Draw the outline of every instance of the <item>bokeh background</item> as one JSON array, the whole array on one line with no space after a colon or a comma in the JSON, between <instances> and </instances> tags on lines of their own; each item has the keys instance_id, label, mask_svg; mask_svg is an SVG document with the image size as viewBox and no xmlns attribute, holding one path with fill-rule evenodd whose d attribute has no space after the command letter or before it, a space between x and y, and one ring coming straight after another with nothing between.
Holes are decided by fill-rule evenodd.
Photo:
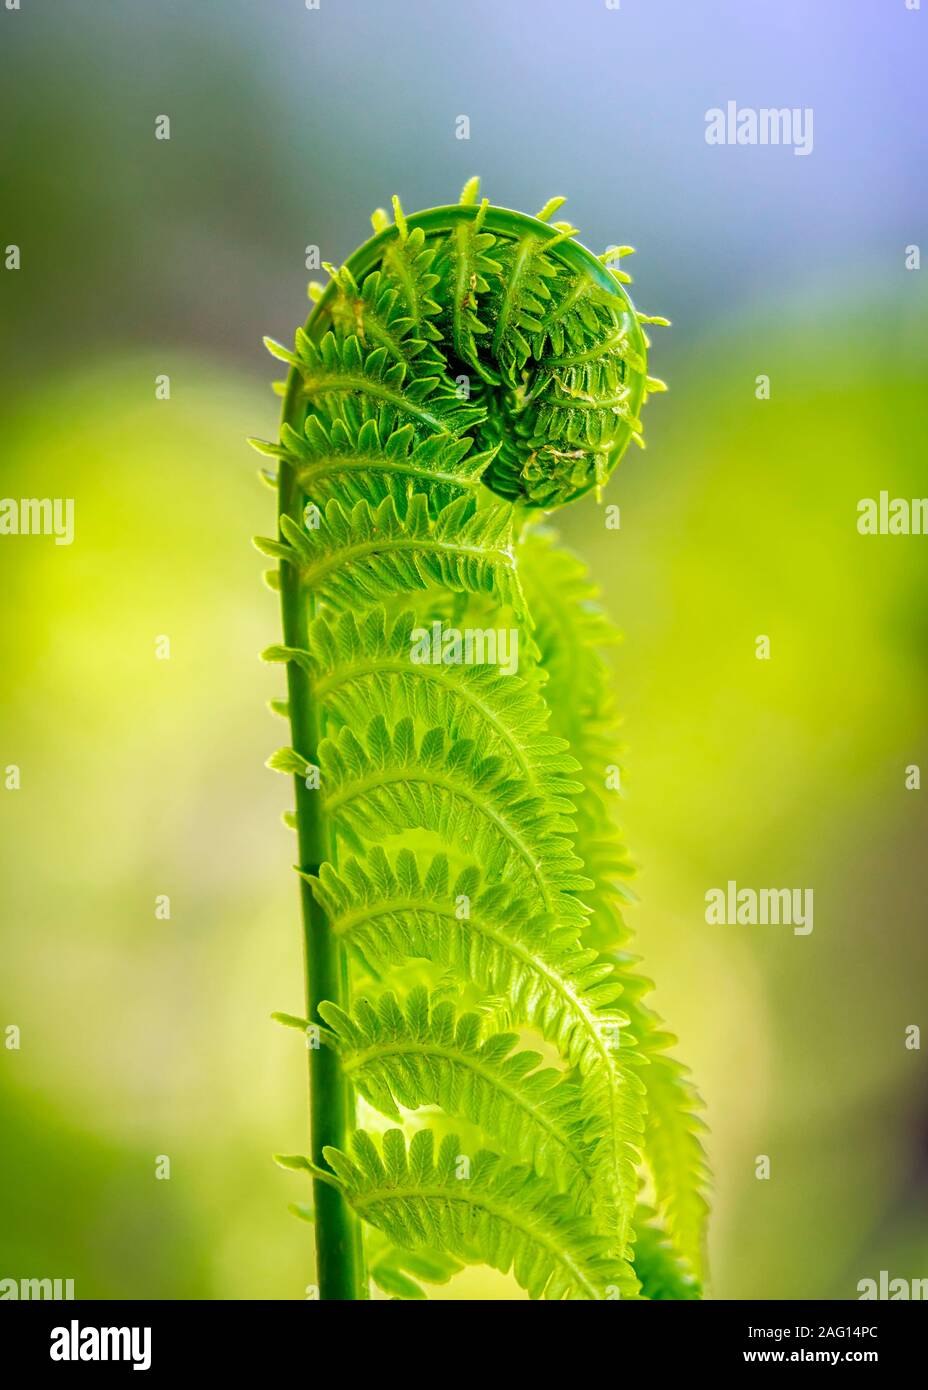
<instances>
[{"instance_id":1,"label":"bokeh background","mask_svg":"<svg viewBox=\"0 0 928 1390\"><path fill-rule=\"evenodd\" d=\"M25 1L0 15L0 247L20 245L21 270L0 270L0 495L75 498L76 542L0 537L0 767L19 766L22 788L1 791L0 1030L20 1028L21 1048L0 1047L0 1277L74 1277L78 1298L301 1298L312 1275L309 1229L286 1212L303 1191L269 1156L305 1147L304 1056L269 1012L301 1009L301 959L291 842L279 819L289 787L262 767L281 735L265 705L280 680L256 655L276 634L277 613L248 537L272 526L273 495L260 487L245 435L274 433L277 408L260 334L286 338L306 313L306 245L339 262L367 235L369 211L399 191L408 210L452 200L475 171L493 201L530 211L560 192L588 244L634 243L635 302L674 321L655 343L654 369L673 389L647 407L648 452L631 451L610 487L623 527L609 533L591 500L562 515L562 532L587 554L625 636L614 669L625 717L625 826L640 869L633 921L658 994L707 1100L716 1191L711 1229L713 1294L724 1299L855 1298L862 1277L928 1277L928 1089L924 1050L905 1049L905 1028L928 1025L926 791L905 790L905 766L926 764L926 539L857 535L859 497L924 495L928 390L924 273L905 269L906 246L926 242L925 72L927 11L892 0L574 0L324 0L315 12L298 0ZM742 105L814 108L814 152L706 146L704 112L731 99ZM725 882L815 889L815 931L706 925L704 893ZM771 661L755 660L756 635L771 637ZM155 400L157 374L171 376L171 400ZM171 920L155 919L157 894L170 894ZM171 141L153 138L160 114L171 116ZM155 1180L157 1156L170 1156L171 1181ZM770 375L770 400L755 399L757 375ZM458 115L470 116L470 140L454 138ZM754 1177L759 1154L770 1156L770 1180Z\"/></svg>"}]
</instances>

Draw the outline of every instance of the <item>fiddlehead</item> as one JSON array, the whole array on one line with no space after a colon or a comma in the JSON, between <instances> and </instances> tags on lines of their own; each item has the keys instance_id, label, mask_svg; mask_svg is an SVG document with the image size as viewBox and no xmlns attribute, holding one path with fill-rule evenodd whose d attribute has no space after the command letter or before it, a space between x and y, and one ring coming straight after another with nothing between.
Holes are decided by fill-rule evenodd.
<instances>
[{"instance_id":1,"label":"fiddlehead","mask_svg":"<svg viewBox=\"0 0 928 1390\"><path fill-rule=\"evenodd\" d=\"M278 461L279 533L257 545L280 564L268 579L280 590L285 640L264 655L286 666L292 742L269 762L294 777L307 958L307 1019L295 1021L311 1030L312 1152L321 1297L367 1296L356 1218L375 1226L372 1270L386 1292L403 1297L417 1271L447 1279L459 1260L480 1260L513 1274L532 1297L635 1297L640 1286L694 1290L704 1171L689 1144L692 1099L664 1066L660 1120L648 1119L649 1074L663 1038L625 956L617 882L627 870L596 788L612 708L597 649L607 629L591 612L575 562L531 532L533 518L602 487L632 438L641 443L640 408L660 383L647 377L645 332L613 264L629 247L593 257L548 203L536 219L478 202L473 180L457 205L406 217L374 214L375 236L330 276L292 350L268 344L289 366L280 440L256 446ZM357 1098L395 1120L426 1105L438 1113L432 1129L375 1142L354 1130ZM520 672L487 654L486 638L512 632ZM545 1068L510 1025L533 1031L561 1060ZM656 1211L635 1215L647 1161ZM559 664L572 652L576 692L559 689ZM462 655L463 628L481 638L477 657ZM474 1010L457 1012L444 996L449 987ZM449 1138L445 1120L466 1124L464 1140ZM635 1234L641 1231L641 1275L632 1266Z\"/></svg>"}]
</instances>

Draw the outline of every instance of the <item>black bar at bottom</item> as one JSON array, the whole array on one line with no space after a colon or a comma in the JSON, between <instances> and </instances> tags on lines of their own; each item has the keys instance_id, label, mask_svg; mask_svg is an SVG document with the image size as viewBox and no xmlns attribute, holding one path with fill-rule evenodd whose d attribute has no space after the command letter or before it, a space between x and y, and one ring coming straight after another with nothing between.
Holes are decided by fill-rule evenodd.
<instances>
[{"instance_id":1,"label":"black bar at bottom","mask_svg":"<svg viewBox=\"0 0 928 1390\"><path fill-rule=\"evenodd\" d=\"M583 1311L545 1309L542 1325L507 1302L504 1323L488 1310L490 1336L474 1335L473 1312L417 1303L400 1312L395 1302L352 1312L342 1304L259 1302L82 1302L11 1302L0 1313L0 1346L4 1370L37 1371L66 1380L83 1372L155 1376L185 1372L248 1374L280 1384L281 1374L328 1376L342 1359L350 1375L365 1366L365 1348L376 1365L392 1366L396 1375L421 1373L420 1355L430 1352L429 1375L437 1376L447 1369L446 1352L457 1347L451 1362L463 1372L495 1377L504 1368L520 1371L554 1351L562 1376L574 1366L577 1374L627 1375L632 1368L661 1372L679 1369L703 1371L764 1368L825 1368L838 1374L852 1367L895 1371L921 1361L927 1324L922 1307L898 1302L763 1302L642 1303Z\"/></svg>"}]
</instances>

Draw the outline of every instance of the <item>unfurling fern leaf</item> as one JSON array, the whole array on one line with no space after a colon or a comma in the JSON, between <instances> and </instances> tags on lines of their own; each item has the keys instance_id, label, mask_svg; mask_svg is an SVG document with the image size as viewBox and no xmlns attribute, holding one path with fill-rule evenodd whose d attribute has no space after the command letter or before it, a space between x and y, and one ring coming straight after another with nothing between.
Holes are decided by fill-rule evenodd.
<instances>
[{"instance_id":1,"label":"unfurling fern leaf","mask_svg":"<svg viewBox=\"0 0 928 1390\"><path fill-rule=\"evenodd\" d=\"M287 698L272 703L291 722L292 742L268 762L293 777L307 969L306 1019L277 1016L308 1031L311 1085L311 1157L280 1160L313 1176L317 1263L321 1298L416 1297L475 1262L509 1273L531 1298L697 1298L702 1290L707 1171L694 1090L646 996L623 919L630 868L615 829L602 775L615 756L616 714L602 649L615 639L583 567L537 524L545 512L602 488L631 439L641 442L640 407L662 384L647 377L646 317L633 310L614 260L630 248L591 256L568 224L551 220L563 200L552 199L535 219L480 203L472 180L458 205L407 216L374 214L375 236L330 276L292 350L268 344L289 366L280 439L255 446L278 464L278 534L256 544L279 564L269 579L281 594L283 641L264 654L287 668ZM375 1138L359 1128L359 1104L402 1126Z\"/></svg>"}]
</instances>

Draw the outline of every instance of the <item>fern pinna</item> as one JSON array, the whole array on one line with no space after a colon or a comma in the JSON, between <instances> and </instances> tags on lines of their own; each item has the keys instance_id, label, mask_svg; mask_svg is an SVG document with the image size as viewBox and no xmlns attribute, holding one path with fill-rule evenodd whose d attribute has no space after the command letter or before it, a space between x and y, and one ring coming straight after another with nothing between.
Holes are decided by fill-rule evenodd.
<instances>
[{"instance_id":1,"label":"fern pinna","mask_svg":"<svg viewBox=\"0 0 928 1390\"><path fill-rule=\"evenodd\" d=\"M550 201L535 218L490 206L471 181L457 206L373 218L375 236L310 293L315 305L292 350L267 344L289 367L279 442L256 446L278 462L279 534L257 545L280 564L267 578L280 591L284 641L265 655L286 665L288 698L273 705L290 720L292 740L269 764L294 776L307 979L307 1018L277 1017L305 1031L310 1063L311 1156L280 1158L313 1176L314 1206L296 1209L315 1223L319 1296L423 1298L423 1284L446 1282L467 1262L510 1272L529 1297L585 1299L700 1297L707 1176L696 1094L656 1014L643 1002L650 985L636 970L622 915L629 869L616 835L607 773L615 758L616 720L603 648L615 638L584 568L542 524L546 513L603 486L630 440L641 442L640 407L662 384L646 376L646 318L631 307L617 263L630 247L591 255ZM519 662L503 666L486 641L508 631ZM462 633L475 634L483 646L462 657Z\"/></svg>"}]
</instances>

